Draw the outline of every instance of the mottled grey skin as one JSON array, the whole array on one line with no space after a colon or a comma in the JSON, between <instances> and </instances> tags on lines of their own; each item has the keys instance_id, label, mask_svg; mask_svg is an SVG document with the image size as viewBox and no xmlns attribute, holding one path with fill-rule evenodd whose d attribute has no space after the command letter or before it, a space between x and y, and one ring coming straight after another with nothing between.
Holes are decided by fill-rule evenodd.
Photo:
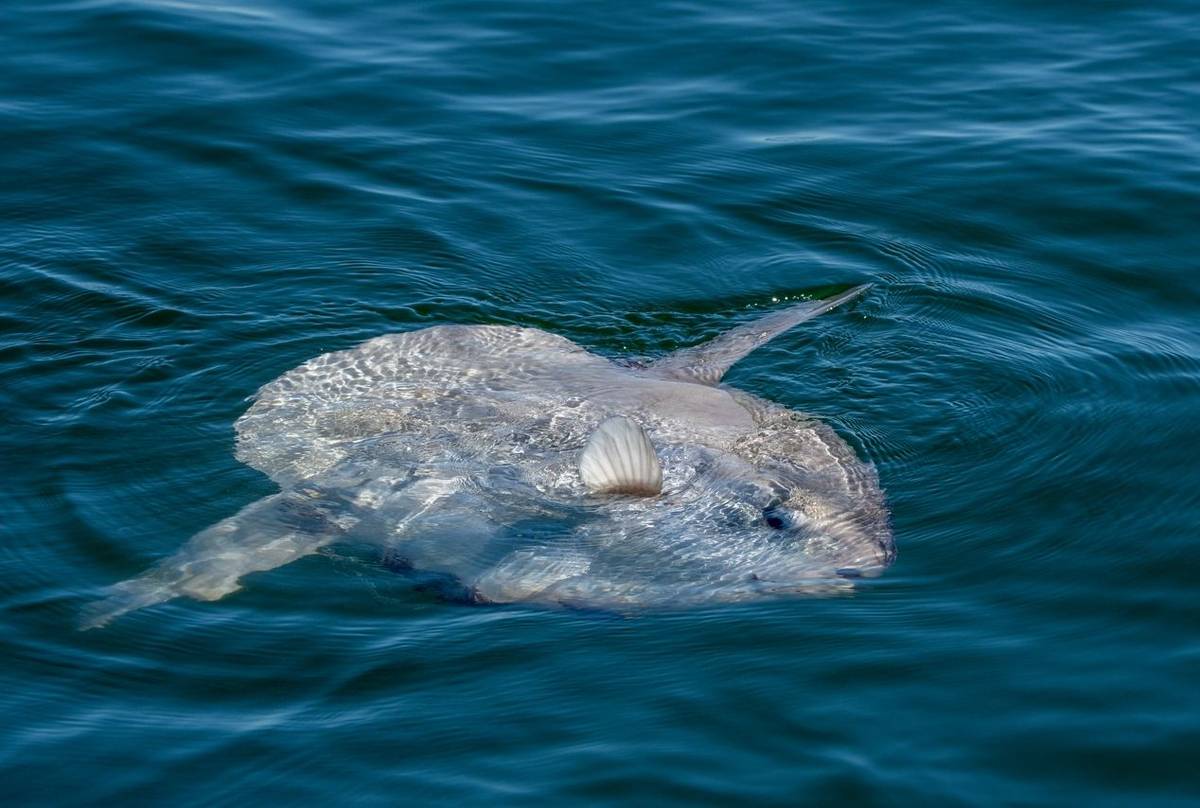
<instances>
[{"instance_id":1,"label":"mottled grey skin","mask_svg":"<svg viewBox=\"0 0 1200 808\"><path fill-rule=\"evenodd\" d=\"M876 574L893 560L894 547L877 475L829 427L807 416L717 383L733 362L782 331L862 293L859 286L832 299L799 304L642 368L618 364L542 330L499 326L442 326L378 337L357 347L317 357L264 386L237 425L239 459L270 476L282 489L202 532L147 573L118 585L84 615L84 627L100 626L122 613L180 596L213 601L237 589L249 572L272 569L337 541L376 542L415 568L453 575L480 601L545 603L616 609L737 601L789 593L815 593L849 586L847 578ZM642 425L662 461L663 489L656 497L597 495L585 488L578 470L579 453L597 424L618 414Z\"/></svg>"}]
</instances>

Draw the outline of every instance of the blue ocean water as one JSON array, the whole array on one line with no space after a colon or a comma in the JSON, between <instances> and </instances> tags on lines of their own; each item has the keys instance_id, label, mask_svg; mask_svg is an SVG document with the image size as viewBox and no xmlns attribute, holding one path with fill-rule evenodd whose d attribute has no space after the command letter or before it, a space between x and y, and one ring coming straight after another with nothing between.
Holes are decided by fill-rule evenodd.
<instances>
[{"instance_id":1,"label":"blue ocean water","mask_svg":"<svg viewBox=\"0 0 1200 808\"><path fill-rule=\"evenodd\" d=\"M661 3L9 0L0 6L0 512L0 793L3 804L398 804L485 799L492 803L1184 804L1200 800L1200 574L1194 553L1200 516L1200 281L1200 76L1194 3L665 2ZM450 322L544 327L604 354L654 355L704 338L831 284L874 283L855 307L811 322L746 358L726 381L824 419L880 470L900 553L890 572L848 597L780 601L629 617L527 607L473 607L445 601L367 554L333 551L248 579L244 590L218 603L175 601L88 633L75 630L80 606L178 548L190 535L273 489L265 477L234 460L232 424L257 388L305 359L386 332Z\"/></svg>"}]
</instances>

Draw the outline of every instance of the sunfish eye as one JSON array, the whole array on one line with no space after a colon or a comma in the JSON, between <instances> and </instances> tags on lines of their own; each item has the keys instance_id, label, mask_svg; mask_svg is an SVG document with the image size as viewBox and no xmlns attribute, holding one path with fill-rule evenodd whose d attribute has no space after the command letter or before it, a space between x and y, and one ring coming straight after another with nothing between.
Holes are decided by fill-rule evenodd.
<instances>
[{"instance_id":1,"label":"sunfish eye","mask_svg":"<svg viewBox=\"0 0 1200 808\"><path fill-rule=\"evenodd\" d=\"M782 530L787 528L790 524L790 520L786 512L779 508L772 506L763 510L763 519L766 525L776 530Z\"/></svg>"}]
</instances>

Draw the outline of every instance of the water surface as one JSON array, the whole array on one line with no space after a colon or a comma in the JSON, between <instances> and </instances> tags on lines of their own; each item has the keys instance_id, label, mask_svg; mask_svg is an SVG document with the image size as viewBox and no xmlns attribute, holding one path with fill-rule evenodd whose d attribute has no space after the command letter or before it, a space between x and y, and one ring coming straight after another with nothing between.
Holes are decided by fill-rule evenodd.
<instances>
[{"instance_id":1,"label":"water surface","mask_svg":"<svg viewBox=\"0 0 1200 808\"><path fill-rule=\"evenodd\" d=\"M0 798L7 804L422 802L482 798L494 803L727 802L890 804L1181 804L1200 798L1193 761L1200 738L1200 607L1198 599L1200 312L1200 78L1193 4L756 3L195 2L10 0L0 8L0 466ZM546 327L604 355L658 355L830 286L873 281L869 297L783 337L736 366L728 383L824 418L880 470L900 551L895 567L851 596L693 610L635 618L521 607L474 608L447 601L358 548L344 548L248 579L244 591L216 604L178 602L131 615L103 631L75 631L81 605L178 548L191 534L273 490L266 478L234 461L232 424L257 388L305 359L386 332L448 322Z\"/></svg>"}]
</instances>

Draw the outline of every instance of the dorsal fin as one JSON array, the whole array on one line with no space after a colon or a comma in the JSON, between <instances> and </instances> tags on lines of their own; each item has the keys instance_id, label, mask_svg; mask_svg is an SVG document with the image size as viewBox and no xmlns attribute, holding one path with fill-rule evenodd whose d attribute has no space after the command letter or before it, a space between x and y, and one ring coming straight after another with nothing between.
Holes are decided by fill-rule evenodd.
<instances>
[{"instance_id":1,"label":"dorsal fin","mask_svg":"<svg viewBox=\"0 0 1200 808\"><path fill-rule=\"evenodd\" d=\"M652 363L648 370L663 376L716 386L732 365L758 347L795 326L830 310L839 305L857 297L870 288L870 284L862 284L832 297L802 303L764 316L752 322L737 327L703 344L679 350Z\"/></svg>"},{"instance_id":2,"label":"dorsal fin","mask_svg":"<svg viewBox=\"0 0 1200 808\"><path fill-rule=\"evenodd\" d=\"M594 492L651 496L660 494L662 486L662 470L653 445L641 427L629 418L617 416L603 421L591 435L579 459L579 470L584 483Z\"/></svg>"}]
</instances>

